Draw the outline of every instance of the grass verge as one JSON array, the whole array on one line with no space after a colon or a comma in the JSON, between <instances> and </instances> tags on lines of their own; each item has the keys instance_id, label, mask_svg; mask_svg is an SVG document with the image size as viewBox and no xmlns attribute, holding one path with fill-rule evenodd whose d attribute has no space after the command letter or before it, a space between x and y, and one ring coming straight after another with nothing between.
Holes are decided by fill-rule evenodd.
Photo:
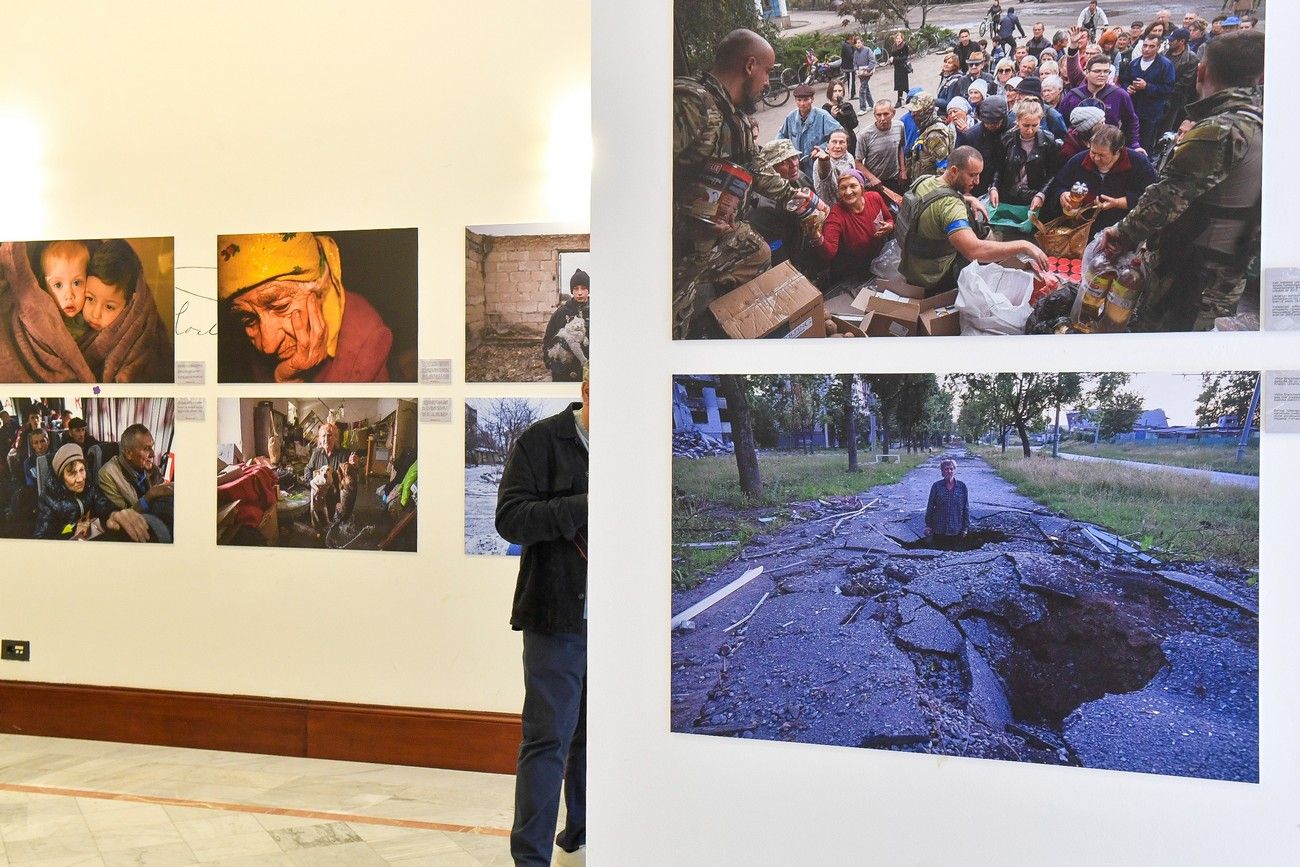
<instances>
[{"instance_id":1,"label":"grass verge","mask_svg":"<svg viewBox=\"0 0 1300 867\"><path fill-rule=\"evenodd\" d=\"M879 485L897 482L905 473L930 457L924 453L902 453L900 464L865 463L867 456L860 452L861 467L856 473L847 472L847 452L828 451L812 453L765 452L758 455L764 489L762 497L751 498L740 491L734 455L698 458L673 458L673 589L680 590L694 588L705 575L740 552L753 535L778 531L789 519L790 503L857 494ZM739 544L715 548L679 548L682 543L732 541Z\"/></svg>"},{"instance_id":2,"label":"grass verge","mask_svg":"<svg viewBox=\"0 0 1300 867\"><path fill-rule=\"evenodd\" d=\"M1252 569L1258 565L1259 510L1257 490L1207 484L1199 479L1172 473L1136 472L1124 467L1058 460L1038 454L1026 459L1019 454L982 451L981 455L1022 494L1074 519L1097 524L1142 545L1190 560L1218 559Z\"/></svg>"},{"instance_id":3,"label":"grass verge","mask_svg":"<svg viewBox=\"0 0 1300 867\"><path fill-rule=\"evenodd\" d=\"M1061 442L1060 451L1081 455L1247 475L1259 476L1259 444L1250 444L1244 453L1241 465L1236 463L1236 446L1220 445L1216 446L1181 444L1099 443Z\"/></svg>"}]
</instances>

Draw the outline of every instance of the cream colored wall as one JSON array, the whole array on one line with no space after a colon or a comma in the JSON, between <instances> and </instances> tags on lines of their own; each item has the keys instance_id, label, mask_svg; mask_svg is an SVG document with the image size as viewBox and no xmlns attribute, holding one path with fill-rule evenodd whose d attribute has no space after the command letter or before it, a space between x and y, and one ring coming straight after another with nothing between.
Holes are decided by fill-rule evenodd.
<instances>
[{"instance_id":1,"label":"cream colored wall","mask_svg":"<svg viewBox=\"0 0 1300 867\"><path fill-rule=\"evenodd\" d=\"M507 627L515 559L464 557L462 476L465 225L587 220L585 163L571 156L586 149L590 10L586 0L447 5L416 2L224 2L219 5L126 1L61 3L56 17L41 4L6 5L0 72L0 239L175 235L178 360L207 360L208 387L104 387L104 394L207 396L207 420L178 424L177 541L174 546L61 545L58 570L48 570L53 543L5 540L0 587L0 636L32 641L30 663L0 663L0 678L517 712L519 708L518 638ZM452 397L453 423L419 427L423 490L417 554L217 549L213 541L217 399L289 397L302 388L216 385L215 338L194 335L215 322L215 238L220 232L409 227L420 231L420 356L453 359L453 384L444 386L312 386L313 397ZM527 393L567 398L572 387L537 384ZM475 386L474 395L517 393L509 386Z\"/></svg>"}]
</instances>

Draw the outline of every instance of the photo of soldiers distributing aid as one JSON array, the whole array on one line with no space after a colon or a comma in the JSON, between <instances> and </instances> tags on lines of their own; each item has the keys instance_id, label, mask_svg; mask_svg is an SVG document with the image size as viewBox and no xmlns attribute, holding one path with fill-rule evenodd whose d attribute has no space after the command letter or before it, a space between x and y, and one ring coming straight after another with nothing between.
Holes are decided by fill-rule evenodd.
<instances>
[{"instance_id":1,"label":"photo of soldiers distributing aid","mask_svg":"<svg viewBox=\"0 0 1300 867\"><path fill-rule=\"evenodd\" d=\"M675 339L1229 331L1259 329L1265 23L1255 15L1232 15L1207 0L1176 10L1131 1L1066 8L1006 7L994 26L969 4L931 6L924 27L913 29L880 4L847 2L832 16L801 10L793 21L779 1L758 11L713 1L709 17L677 7L674 85L672 331Z\"/></svg>"}]
</instances>

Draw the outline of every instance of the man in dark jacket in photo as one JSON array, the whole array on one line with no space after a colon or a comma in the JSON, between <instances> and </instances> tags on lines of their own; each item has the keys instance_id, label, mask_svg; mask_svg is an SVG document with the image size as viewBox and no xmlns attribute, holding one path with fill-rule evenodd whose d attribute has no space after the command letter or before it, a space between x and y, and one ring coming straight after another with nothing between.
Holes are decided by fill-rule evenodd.
<instances>
[{"instance_id":1,"label":"man in dark jacket in photo","mask_svg":"<svg viewBox=\"0 0 1300 867\"><path fill-rule=\"evenodd\" d=\"M517 763L514 820L511 835L511 853L516 865L551 865L561 787L563 783L567 823L554 842L569 853L585 845L586 745L586 630L589 391L588 369L583 372L582 401L529 427L517 440L507 460L499 488L495 522L498 533L509 542L523 545L511 619L511 628L523 632L524 705L522 715L523 735Z\"/></svg>"}]
</instances>

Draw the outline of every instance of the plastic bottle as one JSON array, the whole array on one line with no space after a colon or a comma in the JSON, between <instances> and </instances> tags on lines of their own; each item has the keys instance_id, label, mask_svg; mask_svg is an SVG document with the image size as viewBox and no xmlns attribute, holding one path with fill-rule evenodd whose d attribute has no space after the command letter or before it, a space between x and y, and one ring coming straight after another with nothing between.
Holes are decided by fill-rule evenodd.
<instances>
[{"instance_id":1,"label":"plastic bottle","mask_svg":"<svg viewBox=\"0 0 1300 867\"><path fill-rule=\"evenodd\" d=\"M1112 281L1104 309L1104 314L1109 330L1121 330L1126 327L1135 307L1141 296L1145 281L1140 259L1131 257L1122 262Z\"/></svg>"}]
</instances>

